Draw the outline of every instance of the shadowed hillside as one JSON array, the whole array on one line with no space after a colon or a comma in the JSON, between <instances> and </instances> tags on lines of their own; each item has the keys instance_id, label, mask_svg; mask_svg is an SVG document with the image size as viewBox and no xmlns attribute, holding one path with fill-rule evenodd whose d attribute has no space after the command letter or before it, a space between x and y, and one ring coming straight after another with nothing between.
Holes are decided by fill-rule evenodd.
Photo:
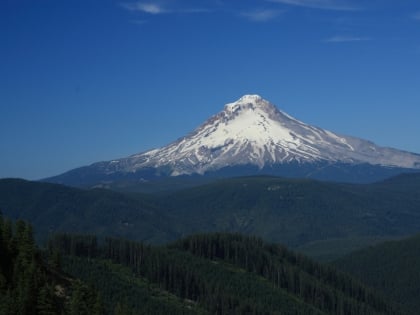
<instances>
[{"instance_id":1,"label":"shadowed hillside","mask_svg":"<svg viewBox=\"0 0 420 315\"><path fill-rule=\"evenodd\" d=\"M25 219L34 224L38 229L37 239L45 240L48 234L56 232L86 232L103 236L108 235L146 241L150 243L164 243L190 234L204 232L236 232L261 236L267 240L283 243L300 249L322 259L330 259L384 239L397 238L420 232L420 175L412 174L398 177L379 183L363 185L331 183L308 180L296 180L271 177L245 177L221 180L201 186L163 194L125 194L102 189L82 190L59 185L17 180L0 180L0 207L6 215L14 219Z\"/></svg>"},{"instance_id":2,"label":"shadowed hillside","mask_svg":"<svg viewBox=\"0 0 420 315\"><path fill-rule=\"evenodd\" d=\"M340 269L350 273L356 277L363 280L367 284L381 292L390 299L403 305L413 314L417 314L420 307L419 292L420 294L420 235L403 240L387 242L352 253L334 262L334 265Z\"/></svg>"}]
</instances>

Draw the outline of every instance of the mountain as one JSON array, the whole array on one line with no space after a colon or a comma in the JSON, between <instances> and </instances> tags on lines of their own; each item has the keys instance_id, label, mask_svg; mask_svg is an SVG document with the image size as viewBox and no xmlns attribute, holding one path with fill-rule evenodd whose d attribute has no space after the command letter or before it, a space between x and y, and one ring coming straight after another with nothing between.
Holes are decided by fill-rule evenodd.
<instances>
[{"instance_id":1,"label":"mountain","mask_svg":"<svg viewBox=\"0 0 420 315\"><path fill-rule=\"evenodd\" d=\"M90 186L101 183L110 183L118 181L143 181L167 176L198 175L218 175L271 174L298 177L309 177L347 181L370 181L399 173L403 170L420 170L420 155L389 148L380 147L369 141L341 135L316 127L304 123L277 109L274 105L257 95L245 95L236 102L227 104L222 111L209 119L191 133L164 147L133 155L129 157L105 162L101 162L73 170L58 176L47 179L47 181L78 186Z\"/></svg>"},{"instance_id":2,"label":"mountain","mask_svg":"<svg viewBox=\"0 0 420 315\"><path fill-rule=\"evenodd\" d=\"M371 287L379 291L390 300L394 301L404 306L407 314L417 314L420 307L419 293L420 291L420 234L413 237L396 241L390 241L358 251L352 253L334 262L335 267L347 272L362 280Z\"/></svg>"}]
</instances>

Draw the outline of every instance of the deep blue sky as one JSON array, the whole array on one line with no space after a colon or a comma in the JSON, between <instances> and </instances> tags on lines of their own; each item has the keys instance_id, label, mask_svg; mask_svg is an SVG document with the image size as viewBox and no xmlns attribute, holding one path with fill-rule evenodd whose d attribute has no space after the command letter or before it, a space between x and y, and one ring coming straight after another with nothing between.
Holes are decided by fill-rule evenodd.
<instances>
[{"instance_id":1,"label":"deep blue sky","mask_svg":"<svg viewBox=\"0 0 420 315\"><path fill-rule=\"evenodd\" d=\"M236 100L244 94L259 94L296 118L338 133L356 136L371 140L378 144L420 153L420 2L416 0L189 0L123 1L109 0L0 0L0 177L43 178L98 161L122 157L164 145L191 131L210 116L222 110L224 104Z\"/></svg>"}]
</instances>

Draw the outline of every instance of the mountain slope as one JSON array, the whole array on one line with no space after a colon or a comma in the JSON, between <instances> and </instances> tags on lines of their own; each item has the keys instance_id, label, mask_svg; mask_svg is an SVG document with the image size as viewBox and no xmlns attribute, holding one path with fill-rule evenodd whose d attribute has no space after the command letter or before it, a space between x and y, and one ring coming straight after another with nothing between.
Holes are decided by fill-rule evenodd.
<instances>
[{"instance_id":1,"label":"mountain slope","mask_svg":"<svg viewBox=\"0 0 420 315\"><path fill-rule=\"evenodd\" d=\"M61 314L96 315L102 315L102 302L98 293L79 281L64 273L60 265L57 252L42 252L34 243L31 226L23 221L18 221L14 223L4 219L0 212L0 251L1 255L0 264L0 314L5 315L19 314L24 315L57 315Z\"/></svg>"},{"instance_id":2,"label":"mountain slope","mask_svg":"<svg viewBox=\"0 0 420 315\"><path fill-rule=\"evenodd\" d=\"M366 185L341 184L308 180L295 180L270 177L246 177L242 178L226 179L214 183L169 194L159 199L160 207L168 209L169 213L184 220L184 233L192 233L204 231L233 231L261 236L265 239L285 243L291 246L299 246L309 242L334 239L351 240L356 237L370 238L375 237L394 237L401 235L413 234L420 230L420 184L402 192L403 181L395 185L382 183Z\"/></svg>"},{"instance_id":3,"label":"mountain slope","mask_svg":"<svg viewBox=\"0 0 420 315\"><path fill-rule=\"evenodd\" d=\"M229 231L257 235L269 241L280 242L293 247L299 247L309 243L315 249L317 244L334 241L347 251L364 246L383 238L394 238L417 233L420 229L420 174L412 174L373 184L347 184L269 177L246 177L221 180L202 186L169 193L152 195L136 194L126 195L106 190L80 190L59 185L15 180L0 180L0 208L6 216L28 220L37 227L38 239L43 239L51 232L82 232L123 237L136 240L144 240L151 243L160 243L170 241L192 233ZM336 253L324 253L332 258ZM333 247L327 246L328 251L332 251Z\"/></svg>"},{"instance_id":4,"label":"mountain slope","mask_svg":"<svg viewBox=\"0 0 420 315\"><path fill-rule=\"evenodd\" d=\"M166 246L156 247L138 243L114 239L106 239L102 246L88 238L86 243L78 236L66 235L58 236L50 242L51 247L60 249L63 253L88 258L89 262L85 265L73 258L67 268L68 272L96 285L103 283L98 289L107 297L113 290L118 296L119 286L126 294L126 301L134 306L139 299L144 300L145 296L156 293L158 287L169 298L169 293L184 301L187 309L196 309L196 313L221 314L355 314L399 314L399 311L363 285L349 276L341 273L328 266L318 264L279 245L265 243L261 239L233 234L219 234L193 235ZM116 278L110 276L110 260L114 266L120 264L127 268L121 268L126 276L126 284L119 282L108 283L107 279ZM134 297L128 287L140 281L147 282L150 289L142 289L139 296ZM143 313L140 309L134 313Z\"/></svg>"},{"instance_id":5,"label":"mountain slope","mask_svg":"<svg viewBox=\"0 0 420 315\"><path fill-rule=\"evenodd\" d=\"M88 258L73 256L66 256L63 260L63 268L69 274L88 283L99 291L104 301L106 313L102 315L126 314L147 315L151 314L158 315L209 315L207 311L199 307L194 303L189 302L173 293L166 291L157 285L153 284L146 278L137 276L131 269L120 264L113 263L109 260ZM116 312L118 308L126 312Z\"/></svg>"},{"instance_id":6,"label":"mountain slope","mask_svg":"<svg viewBox=\"0 0 420 315\"><path fill-rule=\"evenodd\" d=\"M402 240L388 242L364 249L350 254L333 263L336 267L352 274L356 277L363 280L365 283L381 292L390 299L405 306L407 311L411 310L411 314L417 314L420 307L419 293L420 291L420 235Z\"/></svg>"},{"instance_id":7,"label":"mountain slope","mask_svg":"<svg viewBox=\"0 0 420 315\"><path fill-rule=\"evenodd\" d=\"M2 179L0 183L0 208L7 217L14 219L23 219L32 223L36 228L38 240L45 240L50 233L65 232L87 232L95 234L125 237L140 240L145 240L157 243L174 239L178 234L174 235L170 223L172 219L164 214L162 210L153 205L147 196L134 199L122 194L107 190L83 190L55 184L34 182L16 179Z\"/></svg>"},{"instance_id":8,"label":"mountain slope","mask_svg":"<svg viewBox=\"0 0 420 315\"><path fill-rule=\"evenodd\" d=\"M76 185L92 185L96 183L123 180L147 180L163 176L175 176L197 174L203 175L233 167L246 167L253 166L254 171L262 170L269 175L276 171L286 171L283 166L289 167L293 176L303 164L304 176L318 176L324 168L334 165L339 165L338 169L347 168L362 165L370 165L376 174L383 168L396 170L407 169L420 169L420 155L389 148L380 147L369 141L351 137L339 135L323 129L306 124L277 109L274 105L256 95L245 95L236 102L227 104L222 111L209 119L191 133L164 147L117 160L96 163L90 166L80 168L46 180L54 182ZM382 177L378 173L377 178Z\"/></svg>"}]
</instances>

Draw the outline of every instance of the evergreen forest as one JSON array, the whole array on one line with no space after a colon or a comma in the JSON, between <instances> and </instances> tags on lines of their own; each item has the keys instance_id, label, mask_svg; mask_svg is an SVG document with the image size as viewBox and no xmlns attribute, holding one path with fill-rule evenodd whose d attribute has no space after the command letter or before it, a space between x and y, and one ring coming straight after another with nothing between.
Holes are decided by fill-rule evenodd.
<instances>
[{"instance_id":1,"label":"evergreen forest","mask_svg":"<svg viewBox=\"0 0 420 315\"><path fill-rule=\"evenodd\" d=\"M34 241L31 225L20 220L15 223L5 219L0 214L0 315L7 315L97 315L104 314L103 302L97 291L92 287L64 273L61 268L61 257L57 251L48 253L39 249Z\"/></svg>"},{"instance_id":2,"label":"evergreen forest","mask_svg":"<svg viewBox=\"0 0 420 315\"><path fill-rule=\"evenodd\" d=\"M63 258L63 267L66 272L90 284L94 285L104 300L109 315L119 305L129 314L306 314L401 314L397 306L393 305L352 277L337 271L332 267L317 263L280 245L267 243L256 237L222 233L192 235L164 246L152 246L144 243L112 238L100 240L93 236L62 234L51 239L48 245L49 251L59 251Z\"/></svg>"},{"instance_id":3,"label":"evergreen forest","mask_svg":"<svg viewBox=\"0 0 420 315\"><path fill-rule=\"evenodd\" d=\"M210 314L343 314L396 314L415 315L419 307L420 282L419 236L403 239L420 231L420 175L407 173L375 184L358 185L264 177L250 177L226 179L191 188L156 193L118 192L102 189L83 190L60 185L12 179L0 180L0 273L0 315L58 315ZM318 260L305 256L302 252L309 253ZM388 239L400 239L382 243Z\"/></svg>"}]
</instances>

